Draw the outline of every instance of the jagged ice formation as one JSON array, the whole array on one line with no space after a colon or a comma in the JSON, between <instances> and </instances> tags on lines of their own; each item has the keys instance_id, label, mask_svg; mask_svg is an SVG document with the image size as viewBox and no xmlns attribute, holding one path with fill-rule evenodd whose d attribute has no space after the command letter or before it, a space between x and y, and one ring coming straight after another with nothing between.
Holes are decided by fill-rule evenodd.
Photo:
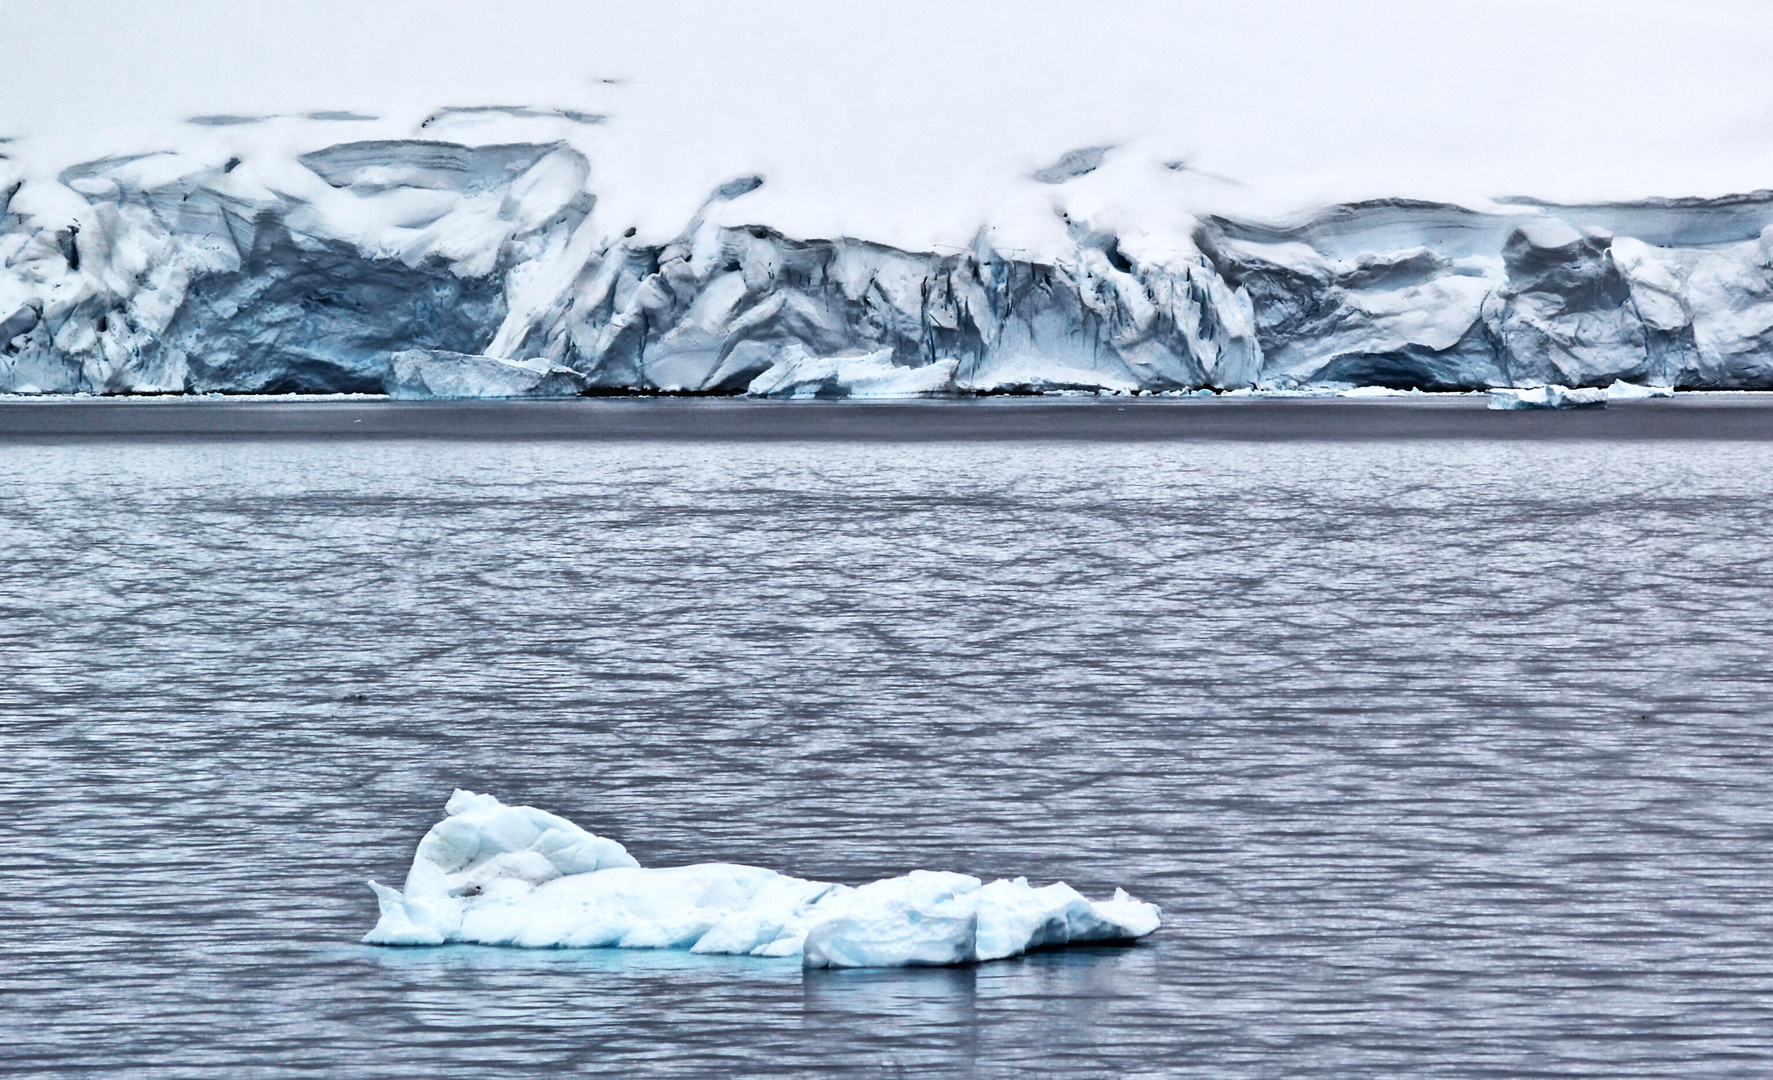
<instances>
[{"instance_id":1,"label":"jagged ice formation","mask_svg":"<svg viewBox=\"0 0 1773 1080\"><path fill-rule=\"evenodd\" d=\"M172 153L99 160L28 185L0 159L0 390L25 393L386 392L402 397L547 396L587 392L676 391L825 397L1077 389L1157 391L1371 385L1444 389L1630 382L1693 388L1773 388L1773 192L1719 199L1560 206L1514 200L1477 209L1398 200L1347 205L1275 223L1202 215L1169 246L1128 242L1124 230L1053 205L1065 238L1054 252L1001 251L988 227L965 250L910 251L858 238L803 238L744 221L743 200L768 177L741 177L718 187L673 240L647 243L597 223L594 163L567 143L462 144L427 140L345 142L308 153L209 163ZM1088 147L1028 179L1034 189L1060 191L1113 160L1112 148Z\"/></svg>"}]
</instances>

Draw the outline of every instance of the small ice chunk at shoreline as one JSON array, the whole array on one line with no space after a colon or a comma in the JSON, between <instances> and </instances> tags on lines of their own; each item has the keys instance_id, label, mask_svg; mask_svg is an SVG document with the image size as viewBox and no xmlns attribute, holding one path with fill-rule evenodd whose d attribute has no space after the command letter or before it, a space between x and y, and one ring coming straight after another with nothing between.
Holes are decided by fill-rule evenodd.
<instances>
[{"instance_id":1,"label":"small ice chunk at shoreline","mask_svg":"<svg viewBox=\"0 0 1773 1080\"><path fill-rule=\"evenodd\" d=\"M1361 385L1336 392L1336 396L1344 398L1369 398L1421 396L1422 391L1413 389L1401 389L1390 387L1374 385Z\"/></svg>"},{"instance_id":2,"label":"small ice chunk at shoreline","mask_svg":"<svg viewBox=\"0 0 1773 1080\"><path fill-rule=\"evenodd\" d=\"M1519 410L1605 408L1608 401L1608 391L1603 388L1572 388L1555 385L1518 388L1494 388L1490 390L1488 408L1492 410Z\"/></svg>"},{"instance_id":3,"label":"small ice chunk at shoreline","mask_svg":"<svg viewBox=\"0 0 1773 1080\"><path fill-rule=\"evenodd\" d=\"M947 360L914 367L895 365L890 348L861 355L814 356L796 342L784 347L775 363L752 380L746 392L751 396L783 399L880 398L911 398L953 393L957 361Z\"/></svg>"},{"instance_id":4,"label":"small ice chunk at shoreline","mask_svg":"<svg viewBox=\"0 0 1773 1080\"><path fill-rule=\"evenodd\" d=\"M1623 380L1617 380L1607 388L1608 400L1629 400L1672 397L1675 392L1672 387L1629 383Z\"/></svg>"},{"instance_id":5,"label":"small ice chunk at shoreline","mask_svg":"<svg viewBox=\"0 0 1773 1080\"><path fill-rule=\"evenodd\" d=\"M604 947L684 949L699 953L801 958L805 967L876 967L959 964L1010 957L1034 948L1083 942L1132 940L1153 933L1160 924L1160 910L1117 889L1113 900L1092 902L1063 883L1033 889L1024 878L986 883L965 874L920 871L855 887L799 879L759 867L719 863L652 869L640 867L621 845L535 808L506 806L492 796L457 790L446 807L449 816L422 839L402 892L371 882L380 906L380 920L363 941L383 945L436 945L453 942L522 947Z\"/></svg>"},{"instance_id":6,"label":"small ice chunk at shoreline","mask_svg":"<svg viewBox=\"0 0 1773 1080\"><path fill-rule=\"evenodd\" d=\"M383 381L384 393L398 400L435 400L574 397L586 388L586 379L576 371L541 360L512 360L434 350L413 349L394 353Z\"/></svg>"}]
</instances>

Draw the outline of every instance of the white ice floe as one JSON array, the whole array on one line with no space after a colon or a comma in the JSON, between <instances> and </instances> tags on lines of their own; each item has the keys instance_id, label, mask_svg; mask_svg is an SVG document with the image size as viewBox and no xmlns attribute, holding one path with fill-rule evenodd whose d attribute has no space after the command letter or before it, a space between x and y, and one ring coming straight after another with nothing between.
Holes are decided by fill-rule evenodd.
<instances>
[{"instance_id":1,"label":"white ice floe","mask_svg":"<svg viewBox=\"0 0 1773 1080\"><path fill-rule=\"evenodd\" d=\"M1668 386L1642 385L1620 380L1611 384L1607 389L1608 401L1673 397L1674 389Z\"/></svg>"},{"instance_id":2,"label":"white ice floe","mask_svg":"<svg viewBox=\"0 0 1773 1080\"><path fill-rule=\"evenodd\" d=\"M586 389L585 380L575 371L540 360L516 361L436 350L406 350L393 354L382 386L389 397L408 400L503 398L571 397Z\"/></svg>"},{"instance_id":3,"label":"white ice floe","mask_svg":"<svg viewBox=\"0 0 1773 1080\"><path fill-rule=\"evenodd\" d=\"M1421 392L1413 389L1409 390L1383 386L1358 386L1337 392L1336 396L1344 398L1375 398L1419 396Z\"/></svg>"},{"instance_id":4,"label":"white ice floe","mask_svg":"<svg viewBox=\"0 0 1773 1080\"><path fill-rule=\"evenodd\" d=\"M749 384L748 395L775 398L902 398L954 393L955 360L913 367L894 364L891 348L856 356L813 357L799 344L790 344L781 350L776 361Z\"/></svg>"},{"instance_id":5,"label":"white ice floe","mask_svg":"<svg viewBox=\"0 0 1773 1080\"><path fill-rule=\"evenodd\" d=\"M720 863L642 869L619 843L592 835L564 819L533 808L506 806L492 796L457 790L446 806L448 816L423 838L401 892L370 882L380 902L380 920L364 941L382 945L435 945L454 942L504 946L662 948L762 957L801 957L806 968L941 965L1007 958L1040 946L1138 939L1159 928L1159 909L1117 889L1113 900L1091 902L1062 882L1036 889L1023 878L990 882L959 873L920 871L855 887L804 880L759 867Z\"/></svg>"},{"instance_id":6,"label":"white ice floe","mask_svg":"<svg viewBox=\"0 0 1773 1080\"><path fill-rule=\"evenodd\" d=\"M1572 388L1554 385L1523 388L1496 388L1489 391L1489 408L1493 410L1523 410L1605 408L1608 401L1608 391L1603 388Z\"/></svg>"}]
</instances>

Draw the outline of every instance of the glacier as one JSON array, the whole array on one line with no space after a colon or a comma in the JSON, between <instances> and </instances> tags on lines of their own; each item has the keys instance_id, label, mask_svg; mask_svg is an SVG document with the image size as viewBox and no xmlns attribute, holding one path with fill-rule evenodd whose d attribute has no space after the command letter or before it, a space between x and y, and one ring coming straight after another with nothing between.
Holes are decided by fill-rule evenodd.
<instances>
[{"instance_id":1,"label":"glacier","mask_svg":"<svg viewBox=\"0 0 1773 1080\"><path fill-rule=\"evenodd\" d=\"M1062 882L1037 888L1022 878L989 882L958 873L920 871L855 887L804 880L759 867L720 863L643 869L618 842L589 833L567 820L529 806L506 806L493 796L457 789L446 805L447 816L422 838L401 891L370 882L381 908L377 925L362 939L370 944L420 946L455 942L532 948L595 947L686 949L691 952L799 959L807 969L966 964L1010 957L1037 948L1087 942L1128 941L1149 935L1161 925L1159 909L1117 890L1112 900L1091 902Z\"/></svg>"},{"instance_id":2,"label":"glacier","mask_svg":"<svg viewBox=\"0 0 1773 1080\"><path fill-rule=\"evenodd\" d=\"M1690 389L1773 389L1773 194L1581 204L1505 199L1474 207L1388 198L1264 218L1189 211L1150 195L1155 173L1185 168L1094 145L1022 178L1020 211L1040 217L1049 243L1027 246L1014 231L983 222L968 246L911 250L864 238L790 236L745 210L769 176L748 174L719 183L674 235L644 237L601 214L594 160L568 140L472 143L444 139L450 115L423 137L350 141L221 159L192 150L107 157L36 177L0 157L0 391L25 394L386 393L399 398L554 397L590 393L700 393L812 398L1063 391L1125 392L1376 387L1435 390L1633 385ZM1104 201L1115 183L1139 197Z\"/></svg>"}]
</instances>

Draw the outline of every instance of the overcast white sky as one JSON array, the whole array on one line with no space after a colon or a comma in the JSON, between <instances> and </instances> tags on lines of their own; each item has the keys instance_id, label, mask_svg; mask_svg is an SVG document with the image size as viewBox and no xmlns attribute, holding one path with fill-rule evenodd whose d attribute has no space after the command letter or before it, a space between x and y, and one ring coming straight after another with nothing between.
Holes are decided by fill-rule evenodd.
<instances>
[{"instance_id":1,"label":"overcast white sky","mask_svg":"<svg viewBox=\"0 0 1773 1080\"><path fill-rule=\"evenodd\" d=\"M834 198L910 203L961 177L1038 163L1074 145L1148 142L1205 167L1300 200L1387 194L1451 197L1527 193L1557 198L1705 194L1773 186L1773 4L1763 0L1457 0L1443 3L1180 0L1026 0L965 3L901 0L871 6L798 0L727 3L483 0L157 0L5 0L6 63L0 65L0 134L25 137L8 151L23 161L70 159L181 138L176 122L193 114L359 109L409 124L439 105L518 103L610 112L605 178L693 183L754 168Z\"/></svg>"}]
</instances>

